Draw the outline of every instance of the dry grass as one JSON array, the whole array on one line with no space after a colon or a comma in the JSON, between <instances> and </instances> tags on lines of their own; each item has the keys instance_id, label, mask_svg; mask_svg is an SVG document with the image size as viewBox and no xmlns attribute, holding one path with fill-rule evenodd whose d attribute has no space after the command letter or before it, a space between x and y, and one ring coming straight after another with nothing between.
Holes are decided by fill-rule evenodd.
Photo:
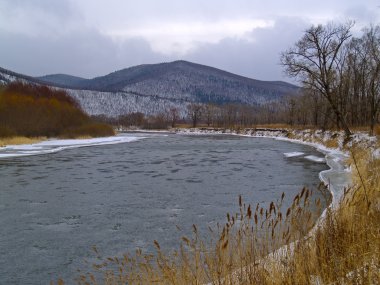
<instances>
[{"instance_id":1,"label":"dry grass","mask_svg":"<svg viewBox=\"0 0 380 285\"><path fill-rule=\"evenodd\" d=\"M37 143L47 139L46 137L30 137L32 138L20 136L14 136L16 137L12 137L0 138L0 147L6 146L9 145L13 145L30 144Z\"/></svg>"},{"instance_id":2,"label":"dry grass","mask_svg":"<svg viewBox=\"0 0 380 285\"><path fill-rule=\"evenodd\" d=\"M258 204L254 207L244 204L240 196L239 201L240 211L234 214L227 214L226 223L216 229L210 229L209 239L202 239L197 227L193 225L193 235L189 237L182 237L178 250L168 254L162 251L158 242L154 242L157 251L155 255L144 254L138 249L135 254L126 254L120 257L98 258L98 262L93 264L93 272L81 274L77 279L78 284L219 284L281 284L274 283L277 277L279 283L282 279L278 275L275 279L271 273L283 267L277 260L286 261L293 250L289 244L294 241L302 239L309 231L320 214L320 201L313 201L313 193L305 188L293 199L293 205L287 209L282 209L283 194L279 201L272 202L267 210ZM277 258L267 258L270 254L284 245L288 245ZM308 209L311 203L315 207L312 212ZM98 255L98 249L94 248L96 255ZM320 191L325 191L323 186Z\"/></svg>"},{"instance_id":3,"label":"dry grass","mask_svg":"<svg viewBox=\"0 0 380 285\"><path fill-rule=\"evenodd\" d=\"M378 136L380 136L380 124L377 124L374 129L374 134Z\"/></svg>"},{"instance_id":4,"label":"dry grass","mask_svg":"<svg viewBox=\"0 0 380 285\"><path fill-rule=\"evenodd\" d=\"M311 125L298 125L282 124L279 123L275 124L259 124L254 127L258 128L262 128L275 129L281 129L298 130L315 130L316 128L315 126Z\"/></svg>"},{"instance_id":5,"label":"dry grass","mask_svg":"<svg viewBox=\"0 0 380 285\"><path fill-rule=\"evenodd\" d=\"M326 147L331 148L338 148L339 146L339 142L337 138L332 138L327 140L323 143Z\"/></svg>"},{"instance_id":6,"label":"dry grass","mask_svg":"<svg viewBox=\"0 0 380 285\"><path fill-rule=\"evenodd\" d=\"M156 254L146 255L139 250L134 254L126 254L121 257L99 258L99 262L93 264L93 272L82 273L77 279L77 284L246 284L380 284L380 160L372 155L368 149L357 146L351 148L351 158L350 163L353 169L354 186L345 192L339 208L333 211L329 208L318 226L309 234L315 220L312 214L319 211L309 211L310 206L320 207L320 201L314 201L310 190L304 189L294 198L292 207L282 210L282 197L277 201L271 203L268 209L262 208L259 204L253 207L245 204L239 199L240 211L233 215L228 214L226 223L210 233L210 238L206 240L202 239L195 225L192 237L183 237L177 251L168 254L161 250L159 243L155 241Z\"/></svg>"},{"instance_id":7,"label":"dry grass","mask_svg":"<svg viewBox=\"0 0 380 285\"><path fill-rule=\"evenodd\" d=\"M63 130L60 136L60 137L65 138L73 139L78 138L84 138L103 137L112 136L116 135L114 129L110 126L106 124L100 123L88 123L86 124L69 128Z\"/></svg>"},{"instance_id":8,"label":"dry grass","mask_svg":"<svg viewBox=\"0 0 380 285\"><path fill-rule=\"evenodd\" d=\"M351 126L350 129L353 132L360 132L369 133L370 131L370 126ZM380 124L376 124L374 127L374 134L376 135L380 135Z\"/></svg>"}]
</instances>

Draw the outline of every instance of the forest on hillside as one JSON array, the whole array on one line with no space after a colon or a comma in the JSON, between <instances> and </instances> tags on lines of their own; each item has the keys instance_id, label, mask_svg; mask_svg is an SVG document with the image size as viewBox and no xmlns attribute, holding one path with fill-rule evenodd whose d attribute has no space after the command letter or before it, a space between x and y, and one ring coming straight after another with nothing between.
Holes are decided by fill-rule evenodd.
<instances>
[{"instance_id":1,"label":"forest on hillside","mask_svg":"<svg viewBox=\"0 0 380 285\"><path fill-rule=\"evenodd\" d=\"M27 84L20 82L14 82L0 89L0 137L24 136L29 137L35 137L39 136L71 138L87 136L90 137L109 136L114 134L113 128L106 124L96 122L82 111L78 103L71 97L67 95L65 91L52 89L46 86L31 84Z\"/></svg>"}]
</instances>

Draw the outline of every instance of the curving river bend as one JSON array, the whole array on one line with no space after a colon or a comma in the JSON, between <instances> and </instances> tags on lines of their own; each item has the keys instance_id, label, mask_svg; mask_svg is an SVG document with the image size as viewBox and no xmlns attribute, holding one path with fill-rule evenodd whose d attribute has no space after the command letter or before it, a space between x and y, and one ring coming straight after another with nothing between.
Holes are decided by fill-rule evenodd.
<instances>
[{"instance_id":1,"label":"curving river bend","mask_svg":"<svg viewBox=\"0 0 380 285\"><path fill-rule=\"evenodd\" d=\"M132 134L143 139L126 143L66 149L59 152L41 155L0 159L0 284L47 284L61 276L70 283L78 267L82 266L85 259L93 257L91 246L96 245L105 256L115 256L139 248L151 251L153 239L158 240L163 248L170 249L176 247L181 236L190 232L192 224L198 225L201 231L206 232L206 228L224 220L227 212L233 213L238 210L238 196L242 195L245 202L267 204L278 199L285 192L285 209L304 185L314 189L319 183L318 173L329 168L323 163L310 160L306 157L323 158L322 154L308 146L264 138L250 138L224 135L198 136L139 134ZM184 231L179 233L175 226L181 227ZM318 198L319 193L315 191L314 198ZM298 155L283 155L291 153Z\"/></svg>"}]
</instances>

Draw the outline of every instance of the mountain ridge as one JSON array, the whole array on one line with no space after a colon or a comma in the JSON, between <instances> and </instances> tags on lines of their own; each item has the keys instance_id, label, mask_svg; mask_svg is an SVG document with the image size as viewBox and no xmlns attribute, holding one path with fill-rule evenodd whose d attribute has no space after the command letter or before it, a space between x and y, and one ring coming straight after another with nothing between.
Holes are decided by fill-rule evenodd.
<instances>
[{"instance_id":1,"label":"mountain ridge","mask_svg":"<svg viewBox=\"0 0 380 285\"><path fill-rule=\"evenodd\" d=\"M121 83L129 84L141 81L141 77L145 77L154 73L163 71L163 67L169 67L164 72L168 73L168 69L176 69L180 65L184 65L193 69L201 69L206 70L210 73L219 73L225 76L240 80L245 80L257 83L258 84L270 84L283 87L296 88L300 88L287 82L277 80L275 81L268 81L255 79L240 75L220 69L202 64L194 63L182 60L178 60L171 62L165 62L153 64L142 64L114 71L108 74L88 79L67 74L51 74L37 77L33 77L39 80L54 84L62 85L73 88L77 88L89 90L104 91L120 91L124 88L115 88L115 84L117 86ZM72 84L61 81L61 77L66 77L70 80L77 81ZM141 70L143 70L143 75L137 73Z\"/></svg>"},{"instance_id":2,"label":"mountain ridge","mask_svg":"<svg viewBox=\"0 0 380 285\"><path fill-rule=\"evenodd\" d=\"M144 64L123 69L101 76L89 79L63 74L55 74L38 77L33 77L20 74L0 68L0 81L7 82L18 79L39 84L44 84L64 89L73 97L77 99L86 112L90 114L104 114L108 116L115 116L129 112L142 112L148 114L155 114L168 111L164 108L174 107L179 109L185 114L187 104L200 103L225 104L229 103L249 105L254 106L261 105L280 100L285 96L290 95L296 96L301 88L286 82L278 81L264 81L253 79L208 66L181 60L156 64Z\"/></svg>"},{"instance_id":3,"label":"mountain ridge","mask_svg":"<svg viewBox=\"0 0 380 285\"><path fill-rule=\"evenodd\" d=\"M88 80L88 79L76 76L73 76L68 74L64 74L58 73L60 74L52 74L36 77L37 79L46 82L55 83L61 85L68 85L70 86L75 85L81 82Z\"/></svg>"}]
</instances>

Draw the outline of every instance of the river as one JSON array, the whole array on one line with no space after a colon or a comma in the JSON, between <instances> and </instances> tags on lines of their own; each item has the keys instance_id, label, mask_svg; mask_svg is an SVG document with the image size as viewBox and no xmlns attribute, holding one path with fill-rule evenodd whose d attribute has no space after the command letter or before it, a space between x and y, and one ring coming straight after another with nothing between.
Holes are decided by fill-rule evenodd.
<instances>
[{"instance_id":1,"label":"river","mask_svg":"<svg viewBox=\"0 0 380 285\"><path fill-rule=\"evenodd\" d=\"M176 248L181 236L190 232L192 224L196 224L204 234L208 227L225 221L226 213L232 213L238 210L238 196L242 195L245 202L266 205L279 199L285 193L285 207L290 204L296 194L305 186L314 189L320 182L317 174L329 167L323 162L323 155L310 146L296 144L265 138L252 138L223 135L210 135L198 136L167 134L121 134L120 136L135 138L129 142L85 147L73 147L40 155L0 158L0 284L47 284L61 276L71 284L77 269L82 267L85 259L91 259L94 255L91 249L94 244L104 256L114 256L140 248L146 251L152 250L153 240L158 240L164 249ZM321 193L315 192L313 198L317 199ZM179 232L176 226L184 231Z\"/></svg>"}]
</instances>

